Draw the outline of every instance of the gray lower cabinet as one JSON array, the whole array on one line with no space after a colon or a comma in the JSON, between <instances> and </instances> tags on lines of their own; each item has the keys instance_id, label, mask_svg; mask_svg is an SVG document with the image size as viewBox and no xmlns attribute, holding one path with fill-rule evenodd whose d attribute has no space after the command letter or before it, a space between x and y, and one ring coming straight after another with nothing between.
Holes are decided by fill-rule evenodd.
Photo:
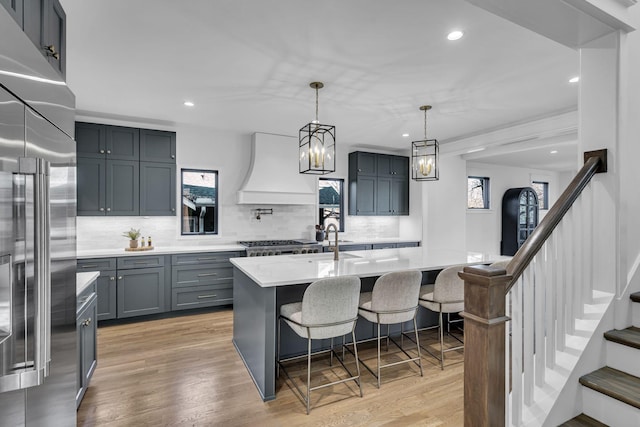
<instances>
[{"instance_id":1,"label":"gray lower cabinet","mask_svg":"<svg viewBox=\"0 0 640 427\"><path fill-rule=\"evenodd\" d=\"M397 243L379 243L375 244L372 244L372 249L379 249L398 248Z\"/></svg>"},{"instance_id":2,"label":"gray lower cabinet","mask_svg":"<svg viewBox=\"0 0 640 427\"><path fill-rule=\"evenodd\" d=\"M23 9L23 0L0 0L0 4L4 6L8 11L15 21L22 27Z\"/></svg>"},{"instance_id":3,"label":"gray lower cabinet","mask_svg":"<svg viewBox=\"0 0 640 427\"><path fill-rule=\"evenodd\" d=\"M117 287L117 314L118 318L123 318L151 314L161 313L165 311L165 284L164 267L154 267L126 270L118 270Z\"/></svg>"},{"instance_id":4,"label":"gray lower cabinet","mask_svg":"<svg viewBox=\"0 0 640 427\"><path fill-rule=\"evenodd\" d=\"M396 244L397 249L398 248L419 247L420 246L419 242L400 242Z\"/></svg>"},{"instance_id":5,"label":"gray lower cabinet","mask_svg":"<svg viewBox=\"0 0 640 427\"><path fill-rule=\"evenodd\" d=\"M77 388L76 401L76 407L79 405L89 385L92 376L97 366L97 310L96 283L94 282L85 289L78 299L79 307L77 312L76 323L78 350Z\"/></svg>"},{"instance_id":6,"label":"gray lower cabinet","mask_svg":"<svg viewBox=\"0 0 640 427\"><path fill-rule=\"evenodd\" d=\"M115 319L117 315L116 284L116 269L117 263L116 258L98 258L96 259L83 259L77 261L77 268L78 272L87 271L96 271L100 272L100 276L96 279L97 305L97 320L104 320Z\"/></svg>"},{"instance_id":7,"label":"gray lower cabinet","mask_svg":"<svg viewBox=\"0 0 640 427\"><path fill-rule=\"evenodd\" d=\"M172 310L178 310L229 304L233 303L233 268L228 258L241 256L240 252L218 252L215 253L181 254L172 256Z\"/></svg>"}]
</instances>

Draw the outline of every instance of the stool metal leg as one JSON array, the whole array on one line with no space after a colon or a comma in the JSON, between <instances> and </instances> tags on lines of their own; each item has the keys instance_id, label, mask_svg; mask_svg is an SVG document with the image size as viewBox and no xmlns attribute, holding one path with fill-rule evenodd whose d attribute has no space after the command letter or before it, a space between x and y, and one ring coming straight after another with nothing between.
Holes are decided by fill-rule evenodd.
<instances>
[{"instance_id":1,"label":"stool metal leg","mask_svg":"<svg viewBox=\"0 0 640 427\"><path fill-rule=\"evenodd\" d=\"M280 372L280 342L281 324L282 320L279 316L278 318L277 325L277 336L276 357L276 379L279 378Z\"/></svg>"},{"instance_id":2,"label":"stool metal leg","mask_svg":"<svg viewBox=\"0 0 640 427\"><path fill-rule=\"evenodd\" d=\"M352 339L354 346L354 353L356 366L357 374L358 380L357 378L357 383L359 387L360 393L360 397L363 397L363 394L361 382L361 375L358 356L357 350L357 346L355 336L355 326L352 332ZM344 359L344 352L343 354L343 361ZM344 346L343 348L343 353L344 351ZM344 342L344 338L343 336L343 340Z\"/></svg>"},{"instance_id":3,"label":"stool metal leg","mask_svg":"<svg viewBox=\"0 0 640 427\"><path fill-rule=\"evenodd\" d=\"M443 327L443 318L442 307L440 307L439 317L440 341L440 354L441 370L445 369L444 368L444 355L443 338L444 334Z\"/></svg>"},{"instance_id":4,"label":"stool metal leg","mask_svg":"<svg viewBox=\"0 0 640 427\"><path fill-rule=\"evenodd\" d=\"M311 386L310 388L311 379L310 381L311 375L311 338L308 338L308 344L307 367L307 388L306 405L307 415L309 415L310 411L310 398Z\"/></svg>"},{"instance_id":5,"label":"stool metal leg","mask_svg":"<svg viewBox=\"0 0 640 427\"><path fill-rule=\"evenodd\" d=\"M416 318L416 316L414 316L413 320L414 326L414 330L416 341L417 352L420 371L421 376L423 376L423 370L421 362L421 356L419 340L418 333Z\"/></svg>"},{"instance_id":6,"label":"stool metal leg","mask_svg":"<svg viewBox=\"0 0 640 427\"><path fill-rule=\"evenodd\" d=\"M377 387L380 388L380 371L381 359L380 355L381 351L380 346L380 338L381 340L380 331L380 323L377 323Z\"/></svg>"}]
</instances>

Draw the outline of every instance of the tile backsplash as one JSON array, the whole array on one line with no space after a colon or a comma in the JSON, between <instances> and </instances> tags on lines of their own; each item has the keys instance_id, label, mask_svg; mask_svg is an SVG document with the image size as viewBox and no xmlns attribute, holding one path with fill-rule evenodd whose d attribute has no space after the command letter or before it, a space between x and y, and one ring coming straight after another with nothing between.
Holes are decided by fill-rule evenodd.
<instances>
[{"instance_id":1,"label":"tile backsplash","mask_svg":"<svg viewBox=\"0 0 640 427\"><path fill-rule=\"evenodd\" d=\"M315 239L316 208L312 205L229 205L221 207L219 226L220 231L219 235L199 236L180 236L179 217L145 217L137 216L91 217L83 216L77 217L77 250L121 248L127 246L127 239L121 235L132 227L141 230L144 237L152 236L154 246L186 246L234 243L240 240L286 239ZM352 240L363 239L394 238L399 236L399 217L364 217L346 216L345 221L345 231L339 238ZM273 214L263 214L258 221L255 210L259 209L273 209Z\"/></svg>"}]
</instances>

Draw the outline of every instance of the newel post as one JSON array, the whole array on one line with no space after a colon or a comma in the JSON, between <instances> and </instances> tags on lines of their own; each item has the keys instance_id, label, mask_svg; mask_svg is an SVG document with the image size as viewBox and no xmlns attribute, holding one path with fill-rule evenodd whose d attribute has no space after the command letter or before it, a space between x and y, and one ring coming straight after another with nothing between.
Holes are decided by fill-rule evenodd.
<instances>
[{"instance_id":1,"label":"newel post","mask_svg":"<svg viewBox=\"0 0 640 427\"><path fill-rule=\"evenodd\" d=\"M464 281L464 309L463 316L465 320L464 331L465 348L464 353L464 427L478 426L499 427L505 426L505 323L508 319L505 315L505 287L511 278L504 269L481 265L466 267L459 275Z\"/></svg>"}]
</instances>

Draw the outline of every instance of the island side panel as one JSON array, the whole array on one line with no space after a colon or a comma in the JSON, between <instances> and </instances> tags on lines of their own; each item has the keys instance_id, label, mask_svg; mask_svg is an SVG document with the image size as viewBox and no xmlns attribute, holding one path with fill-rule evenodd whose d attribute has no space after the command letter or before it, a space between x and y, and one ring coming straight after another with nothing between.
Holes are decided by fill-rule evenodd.
<instances>
[{"instance_id":1,"label":"island side panel","mask_svg":"<svg viewBox=\"0 0 640 427\"><path fill-rule=\"evenodd\" d=\"M233 313L234 317L233 342L259 391L263 400L267 401L275 399L275 350L276 334L275 330L276 318L276 293L273 287L263 288L236 267L234 267L234 279L233 292L234 304Z\"/></svg>"}]
</instances>

